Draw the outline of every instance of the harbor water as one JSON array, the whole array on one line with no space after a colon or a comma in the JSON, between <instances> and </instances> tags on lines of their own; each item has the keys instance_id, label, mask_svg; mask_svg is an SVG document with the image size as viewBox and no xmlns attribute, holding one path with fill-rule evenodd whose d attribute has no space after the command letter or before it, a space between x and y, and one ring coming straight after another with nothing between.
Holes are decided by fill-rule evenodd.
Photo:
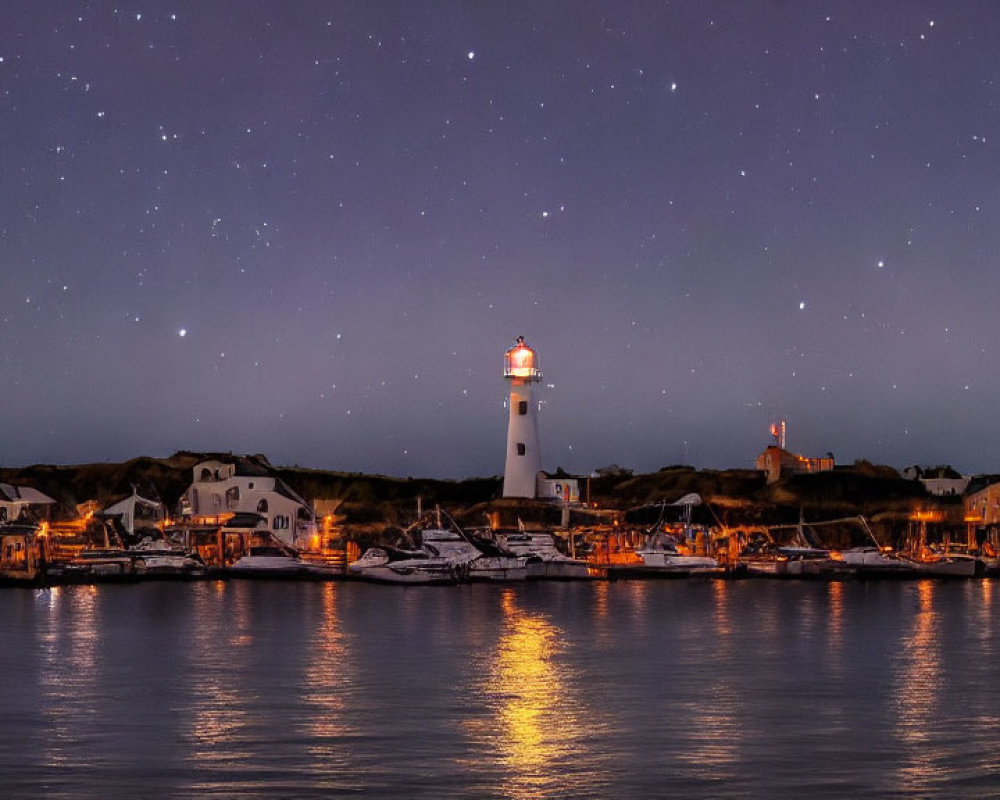
<instances>
[{"instance_id":1,"label":"harbor water","mask_svg":"<svg viewBox=\"0 0 1000 800\"><path fill-rule=\"evenodd\" d=\"M838 582L677 580L396 588L358 583L236 582L154 583L0 590L0 781L4 798L289 798L362 796L366 798L915 797L984 797L1000 792L1000 582Z\"/></svg>"}]
</instances>

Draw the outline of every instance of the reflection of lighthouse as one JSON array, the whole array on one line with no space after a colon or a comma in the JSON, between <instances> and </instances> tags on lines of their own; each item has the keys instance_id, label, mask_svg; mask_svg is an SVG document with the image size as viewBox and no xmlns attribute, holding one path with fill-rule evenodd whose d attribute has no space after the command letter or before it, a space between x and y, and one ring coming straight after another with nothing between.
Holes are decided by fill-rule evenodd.
<instances>
[{"instance_id":1,"label":"reflection of lighthouse","mask_svg":"<svg viewBox=\"0 0 1000 800\"><path fill-rule=\"evenodd\" d=\"M537 410L532 401L532 383L542 379L536 352L526 345L523 336L518 338L515 345L506 351L504 359L504 378L510 381L509 418L506 461L503 490L503 497L536 497L536 481L541 465L537 418Z\"/></svg>"}]
</instances>

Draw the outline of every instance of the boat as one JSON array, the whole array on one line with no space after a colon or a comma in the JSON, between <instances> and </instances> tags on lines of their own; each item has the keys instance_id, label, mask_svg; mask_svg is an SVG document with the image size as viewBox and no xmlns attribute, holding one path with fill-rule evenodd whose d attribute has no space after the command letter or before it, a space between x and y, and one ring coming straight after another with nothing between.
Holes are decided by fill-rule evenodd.
<instances>
[{"instance_id":1,"label":"boat","mask_svg":"<svg viewBox=\"0 0 1000 800\"><path fill-rule=\"evenodd\" d=\"M778 546L771 542L759 543L745 551L740 557L738 563L748 576L779 578L800 578L841 579L855 575L855 568L827 549L801 546Z\"/></svg>"},{"instance_id":2,"label":"boat","mask_svg":"<svg viewBox=\"0 0 1000 800\"><path fill-rule=\"evenodd\" d=\"M348 574L361 579L375 582L414 585L427 585L456 584L459 579L459 570L449 560L440 556L433 556L424 550L407 550L383 546L369 548L359 559L348 565Z\"/></svg>"},{"instance_id":3,"label":"boat","mask_svg":"<svg viewBox=\"0 0 1000 800\"><path fill-rule=\"evenodd\" d=\"M948 578L971 578L976 576L978 566L977 559L970 554L953 552L951 553L932 553L920 559L914 559L912 563L914 564L919 577Z\"/></svg>"},{"instance_id":4,"label":"boat","mask_svg":"<svg viewBox=\"0 0 1000 800\"><path fill-rule=\"evenodd\" d=\"M525 580L528 574L527 559L509 554L494 543L483 540L475 544L462 533L441 528L428 528L420 533L421 547L432 554L446 559L456 567L460 578L472 581L518 581Z\"/></svg>"},{"instance_id":5,"label":"boat","mask_svg":"<svg viewBox=\"0 0 1000 800\"><path fill-rule=\"evenodd\" d=\"M779 557L784 559L784 568L781 574L785 577L835 579L849 577L854 574L854 569L831 551L823 548L790 546L778 548Z\"/></svg>"},{"instance_id":6,"label":"boat","mask_svg":"<svg viewBox=\"0 0 1000 800\"><path fill-rule=\"evenodd\" d=\"M303 562L297 552L286 547L272 545L251 546L246 553L235 560L225 571L226 576L240 578L303 578L312 577L309 565Z\"/></svg>"},{"instance_id":7,"label":"boat","mask_svg":"<svg viewBox=\"0 0 1000 800\"><path fill-rule=\"evenodd\" d=\"M917 565L911 560L900 556L888 549L870 545L854 547L841 552L841 556L844 562L853 568L858 576L862 578L908 578L915 577L918 572Z\"/></svg>"},{"instance_id":8,"label":"boat","mask_svg":"<svg viewBox=\"0 0 1000 800\"><path fill-rule=\"evenodd\" d=\"M712 557L681 552L674 540L663 534L657 533L648 540L646 544L634 551L640 561L636 563L609 566L609 577L671 577L712 576L722 574L723 570L718 561Z\"/></svg>"},{"instance_id":9,"label":"boat","mask_svg":"<svg viewBox=\"0 0 1000 800\"><path fill-rule=\"evenodd\" d=\"M499 544L513 555L526 559L527 579L574 580L586 580L600 577L603 571L583 560L573 558L562 553L556 546L554 536L546 532L534 531L517 531L519 532L498 533L496 537Z\"/></svg>"},{"instance_id":10,"label":"boat","mask_svg":"<svg viewBox=\"0 0 1000 800\"><path fill-rule=\"evenodd\" d=\"M205 565L201 559L186 552L183 547L161 540L155 541L147 537L137 544L129 548L127 552L132 556L134 569L137 575L144 577L165 579L174 578L180 579L201 577L205 575Z\"/></svg>"},{"instance_id":11,"label":"boat","mask_svg":"<svg viewBox=\"0 0 1000 800\"><path fill-rule=\"evenodd\" d=\"M405 549L382 546L370 548L356 561L348 566L349 573L363 579L379 582L417 585L456 583L462 581L519 581L527 578L527 559L510 555L498 547L480 541L477 547L467 536L458 532L441 528L428 528L419 532L419 546L412 549Z\"/></svg>"},{"instance_id":12,"label":"boat","mask_svg":"<svg viewBox=\"0 0 1000 800\"><path fill-rule=\"evenodd\" d=\"M49 565L46 575L52 583L82 583L132 581L139 579L131 556L127 550L108 548L83 549L75 556L67 561L55 562Z\"/></svg>"}]
</instances>

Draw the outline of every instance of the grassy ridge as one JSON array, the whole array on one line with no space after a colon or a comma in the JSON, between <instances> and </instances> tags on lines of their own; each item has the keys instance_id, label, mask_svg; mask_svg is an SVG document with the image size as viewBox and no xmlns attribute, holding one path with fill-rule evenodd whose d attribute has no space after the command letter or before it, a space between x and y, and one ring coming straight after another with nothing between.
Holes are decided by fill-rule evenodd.
<instances>
[{"instance_id":1,"label":"grassy ridge","mask_svg":"<svg viewBox=\"0 0 1000 800\"><path fill-rule=\"evenodd\" d=\"M787 477L769 486L761 473L749 470L699 470L686 466L671 466L651 474L610 476L581 479L581 496L604 508L622 510L674 500L695 491L709 503L720 520L728 524L781 524L796 521L800 512L814 520L857 514L905 516L917 508L934 509L962 518L959 499L936 500L927 496L919 482L901 479L894 469L863 463L829 472ZM475 478L460 481L408 478L286 467L275 469L276 474L307 500L316 501L322 513L335 513L342 525L366 528L401 527L413 519L419 497L425 510L439 504L471 524L482 525L485 513L494 508L504 512L505 523L520 517L546 523L559 519L551 504L500 500L501 482L499 477ZM42 465L0 470L0 481L37 488L56 499L67 510L91 499L103 507L129 494L134 484L142 489L153 485L169 509L174 509L181 495L191 483L194 465L205 458L227 458L228 454L181 452L166 458L139 457L126 462L64 466Z\"/></svg>"}]
</instances>

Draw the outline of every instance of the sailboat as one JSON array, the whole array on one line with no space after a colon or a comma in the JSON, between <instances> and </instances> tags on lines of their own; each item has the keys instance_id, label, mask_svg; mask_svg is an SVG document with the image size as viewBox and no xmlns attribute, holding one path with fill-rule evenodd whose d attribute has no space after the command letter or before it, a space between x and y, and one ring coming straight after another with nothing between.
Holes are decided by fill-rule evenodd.
<instances>
[{"instance_id":1,"label":"sailboat","mask_svg":"<svg viewBox=\"0 0 1000 800\"><path fill-rule=\"evenodd\" d=\"M667 504L663 504L660 516L645 544L634 551L640 562L609 566L609 577L685 577L697 575L719 575L724 571L715 557L687 552L676 538L663 530L662 524ZM708 532L699 528L697 536L693 536L695 529L692 525L692 509L703 502L697 493L689 493L668 506L682 508L681 530L678 535L685 542L692 538L708 539Z\"/></svg>"}]
</instances>

